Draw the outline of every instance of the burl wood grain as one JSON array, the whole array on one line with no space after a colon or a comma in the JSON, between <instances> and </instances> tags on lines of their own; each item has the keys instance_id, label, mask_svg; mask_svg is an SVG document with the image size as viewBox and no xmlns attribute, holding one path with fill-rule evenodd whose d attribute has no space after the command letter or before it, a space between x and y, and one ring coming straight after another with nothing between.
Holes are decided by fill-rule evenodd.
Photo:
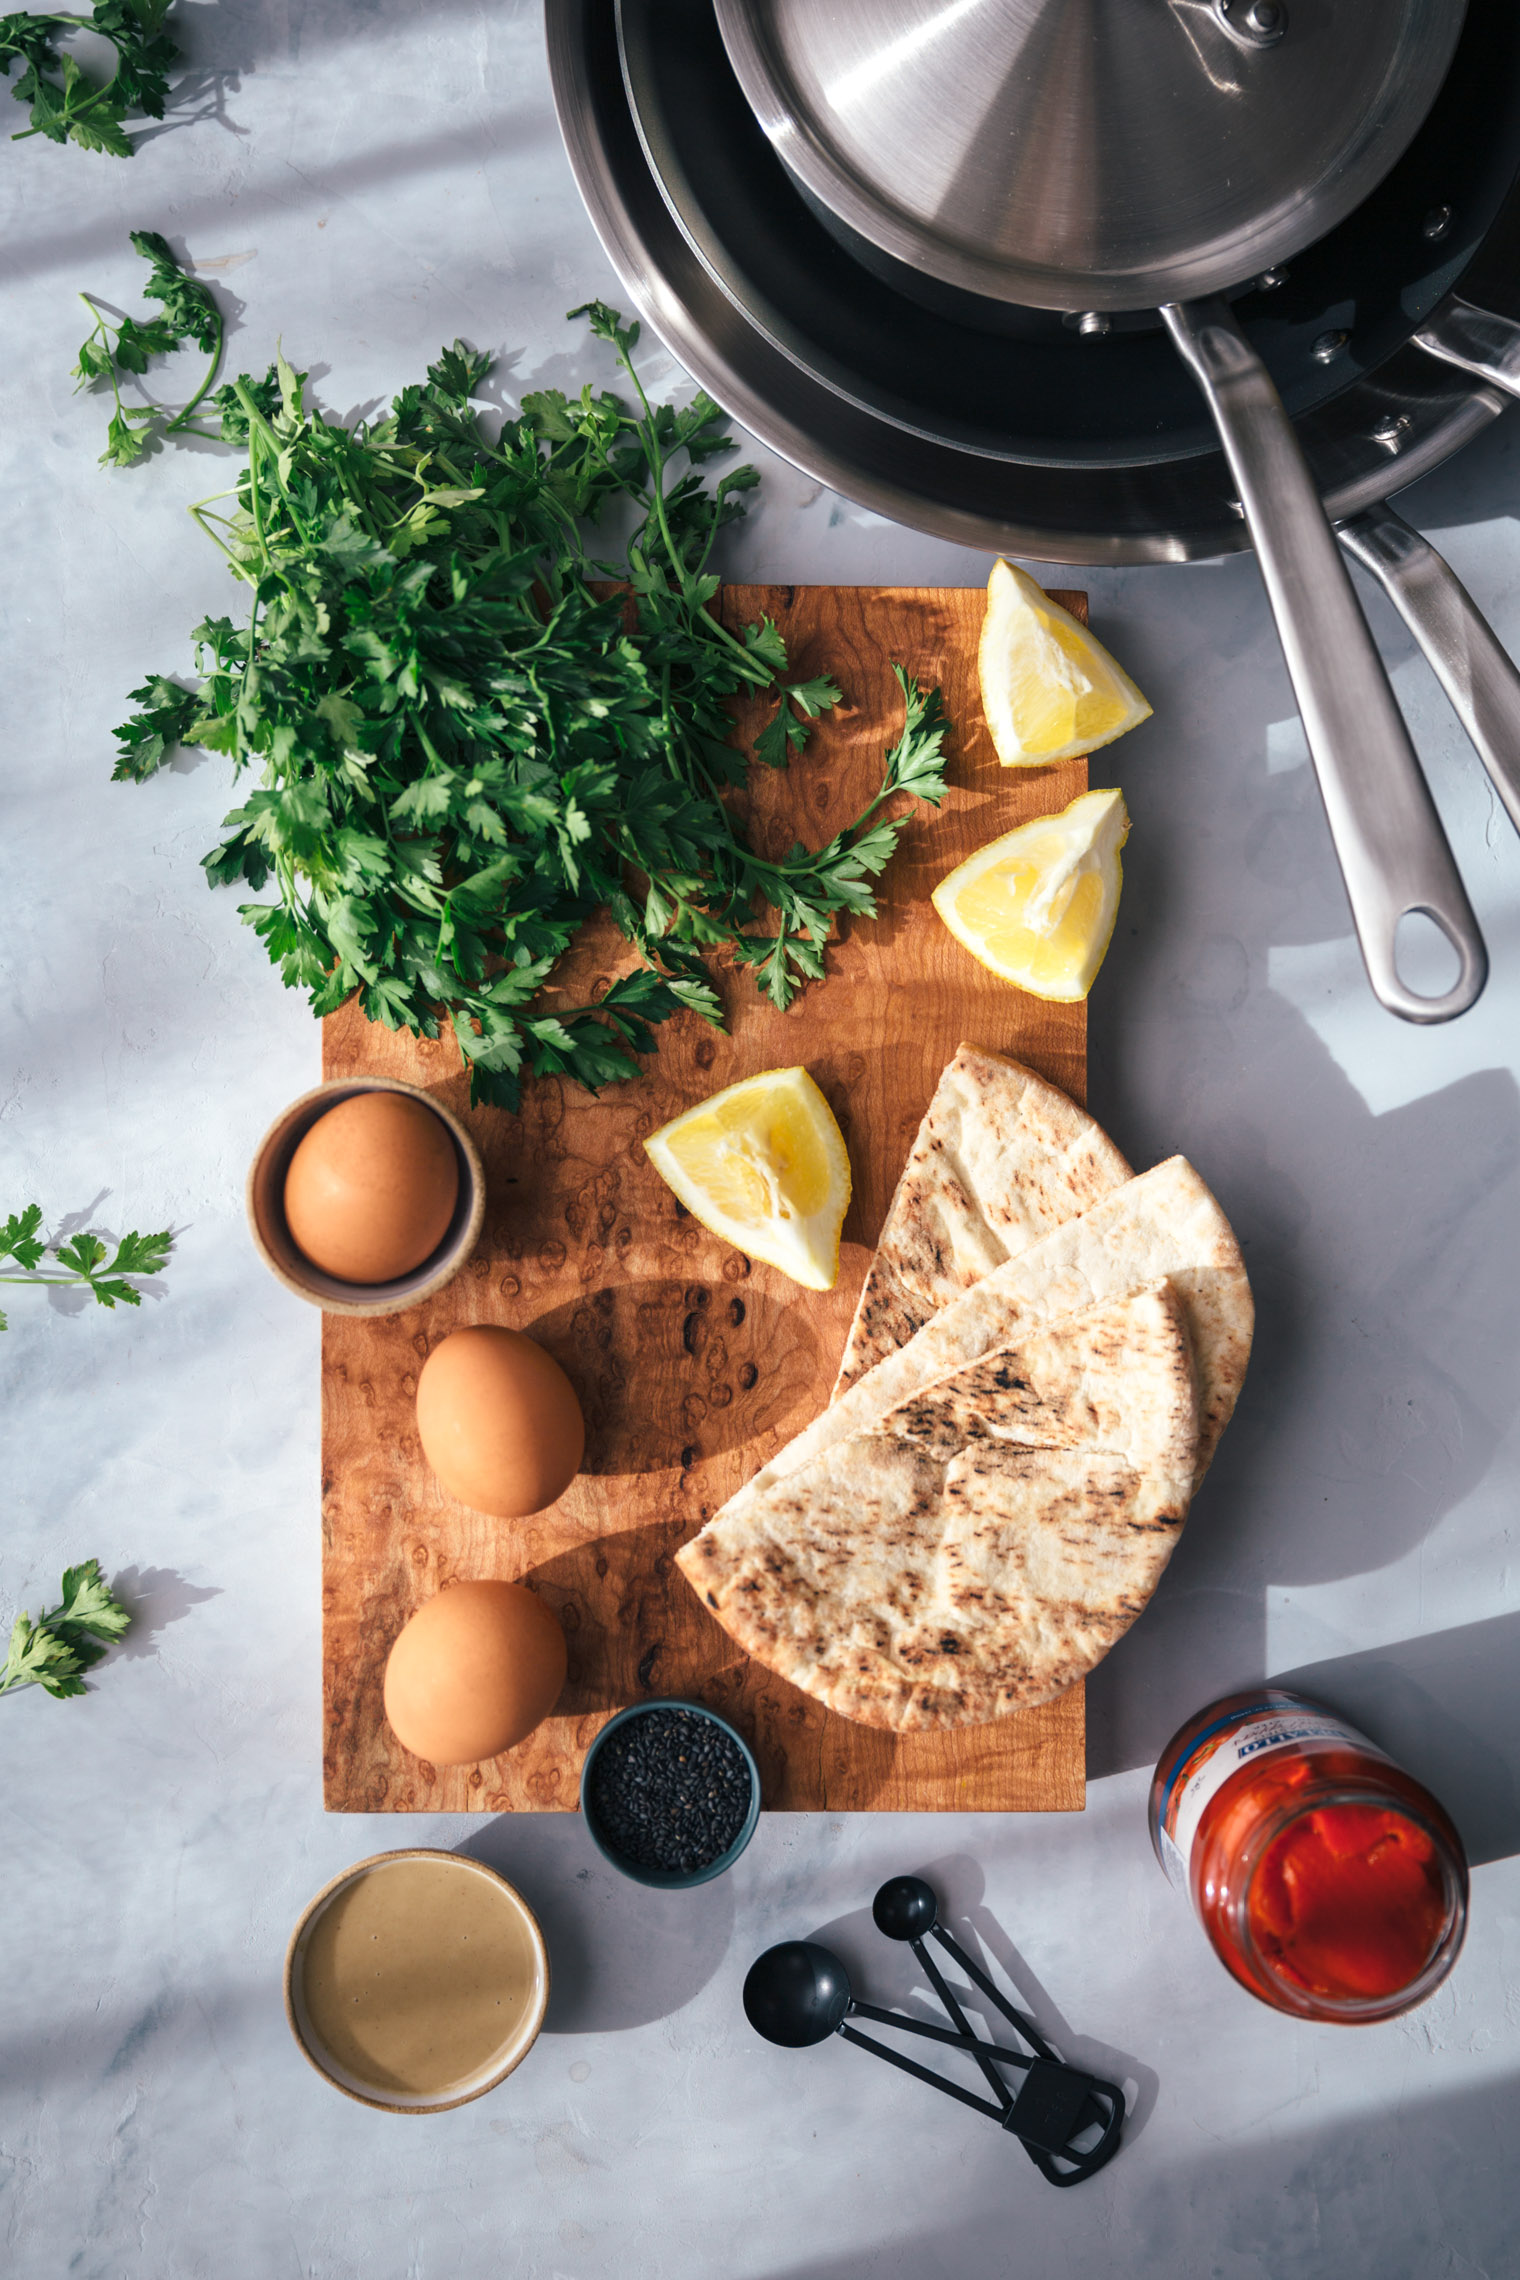
<instances>
[{"instance_id":1,"label":"burl wood grain","mask_svg":"<svg viewBox=\"0 0 1520 2280\"><path fill-rule=\"evenodd\" d=\"M828 977L781 1014L762 1003L749 979L720 968L729 1035L688 1016L667 1025L641 1076L595 1099L567 1082L530 1082L521 1115L471 1109L456 1046L394 1036L347 1008L324 1024L324 1074L386 1073L425 1086L470 1121L487 1169L490 1202L480 1250L451 1288L412 1312L381 1320L323 1319L324 1791L329 1809L359 1811L574 1809L583 1751L611 1712L644 1696L694 1696L730 1716L756 1749L767 1808L789 1810L1080 1810L1084 1800L1084 1704L1080 1686L1053 1704L955 1735L898 1738L840 1720L741 1654L673 1567L673 1551L826 1401L860 1284L896 1178L941 1070L963 1038L1013 1053L1081 1099L1085 1080L1085 1007L1045 1005L994 979L954 942L931 909L930 888L973 848L1028 817L1062 807L1087 786L1084 761L1032 772L1001 769L981 724L974 660L984 601L979 590L733 588L721 600L728 623L774 616L800 673L833 672L848 698L786 775L755 771L753 819L771 849L824 841L869 798L902 714L889 660L941 688L953 724L949 798L913 819L882 882L880 919L846 924L828 953ZM746 1074L803 1062L828 1095L848 1142L855 1180L837 1288L813 1295L712 1237L683 1212L643 1156L642 1138L683 1108ZM561 1616L570 1642L570 1678L557 1714L516 1750L473 1768L437 1769L402 1752L382 1719L382 1676L389 1645L412 1612L450 1579L526 1578ZM422 1461L413 1419L417 1373L431 1346L458 1325L499 1321L529 1332L560 1360L579 1389L589 1429L585 1471L555 1508L523 1522L494 1521L449 1501ZM590 927L563 974L567 1002L581 1002L632 958L609 923Z\"/></svg>"}]
</instances>

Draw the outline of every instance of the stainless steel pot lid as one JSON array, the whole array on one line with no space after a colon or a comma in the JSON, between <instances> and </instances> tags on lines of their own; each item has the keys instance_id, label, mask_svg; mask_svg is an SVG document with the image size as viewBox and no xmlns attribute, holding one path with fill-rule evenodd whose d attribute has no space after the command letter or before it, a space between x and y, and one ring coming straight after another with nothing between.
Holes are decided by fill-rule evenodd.
<instances>
[{"instance_id":1,"label":"stainless steel pot lid","mask_svg":"<svg viewBox=\"0 0 1520 2280\"><path fill-rule=\"evenodd\" d=\"M1464 0L775 0L716 0L719 25L743 90L786 165L816 198L882 251L967 291L1046 310L1127 310L1219 293L1309 245L1352 212L1408 146L1438 91L1462 31Z\"/></svg>"}]
</instances>

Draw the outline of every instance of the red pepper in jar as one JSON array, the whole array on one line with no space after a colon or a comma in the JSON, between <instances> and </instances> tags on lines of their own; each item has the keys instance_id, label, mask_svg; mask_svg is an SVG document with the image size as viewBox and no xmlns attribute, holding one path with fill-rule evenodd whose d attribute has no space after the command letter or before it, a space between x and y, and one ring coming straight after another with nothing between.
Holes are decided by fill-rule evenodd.
<instances>
[{"instance_id":1,"label":"red pepper in jar","mask_svg":"<svg viewBox=\"0 0 1520 2280\"><path fill-rule=\"evenodd\" d=\"M1468 1874L1460 1838L1436 1799L1362 1735L1306 1697L1263 1688L1216 1702L1183 1727L1162 1754L1151 1790L1152 1839L1167 1873L1191 1898L1212 1945L1233 1975L1264 2002L1299 2016L1352 2023L1392 2017L1424 1999L1452 1968L1465 1928Z\"/></svg>"}]
</instances>

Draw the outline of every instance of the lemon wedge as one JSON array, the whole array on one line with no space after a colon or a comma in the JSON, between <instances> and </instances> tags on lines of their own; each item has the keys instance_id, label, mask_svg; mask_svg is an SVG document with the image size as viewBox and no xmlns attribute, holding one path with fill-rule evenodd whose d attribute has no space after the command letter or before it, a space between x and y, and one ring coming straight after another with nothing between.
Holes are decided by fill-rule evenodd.
<instances>
[{"instance_id":1,"label":"lemon wedge","mask_svg":"<svg viewBox=\"0 0 1520 2280\"><path fill-rule=\"evenodd\" d=\"M652 1164L687 1209L708 1229L810 1289L829 1290L837 1278L841 1226L851 1197L851 1170L843 1136L822 1091L803 1067L764 1071L722 1090L662 1127L643 1142Z\"/></svg>"},{"instance_id":2,"label":"lemon wedge","mask_svg":"<svg viewBox=\"0 0 1520 2280\"><path fill-rule=\"evenodd\" d=\"M1051 599L1027 573L1000 559L991 573L978 657L981 696L988 727L1000 761L1005 765L1041 766L1093 751L1149 718L1153 708L1091 632Z\"/></svg>"},{"instance_id":3,"label":"lemon wedge","mask_svg":"<svg viewBox=\"0 0 1520 2280\"><path fill-rule=\"evenodd\" d=\"M990 970L1041 998L1071 1003L1086 997L1101 965L1114 929L1122 881L1120 850L1128 837L1129 821L1119 790L1094 790L1080 795L1062 812L1036 818L984 846L948 875L932 893L933 904L954 936Z\"/></svg>"}]
</instances>

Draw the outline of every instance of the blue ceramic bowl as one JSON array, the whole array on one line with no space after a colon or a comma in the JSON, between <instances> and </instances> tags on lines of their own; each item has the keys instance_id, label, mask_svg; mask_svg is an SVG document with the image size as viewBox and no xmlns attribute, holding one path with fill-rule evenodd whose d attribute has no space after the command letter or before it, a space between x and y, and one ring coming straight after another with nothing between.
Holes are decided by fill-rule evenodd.
<instances>
[{"instance_id":1,"label":"blue ceramic bowl","mask_svg":"<svg viewBox=\"0 0 1520 2280\"><path fill-rule=\"evenodd\" d=\"M760 1781L757 1764L746 1742L730 1723L700 1703L670 1697L635 1704L619 1712L601 1729L585 1755L580 1784L580 1807L585 1824L600 1853L610 1864L632 1880L660 1889L688 1889L708 1883L729 1869L743 1852L755 1832L761 1804ZM742 1755L749 1777L750 1801L742 1827L730 1847L703 1868L689 1872L655 1869L634 1863L604 1835L591 1800L591 1781L597 1757L608 1738L629 1722L659 1711L680 1711L707 1720L731 1738Z\"/></svg>"}]
</instances>

